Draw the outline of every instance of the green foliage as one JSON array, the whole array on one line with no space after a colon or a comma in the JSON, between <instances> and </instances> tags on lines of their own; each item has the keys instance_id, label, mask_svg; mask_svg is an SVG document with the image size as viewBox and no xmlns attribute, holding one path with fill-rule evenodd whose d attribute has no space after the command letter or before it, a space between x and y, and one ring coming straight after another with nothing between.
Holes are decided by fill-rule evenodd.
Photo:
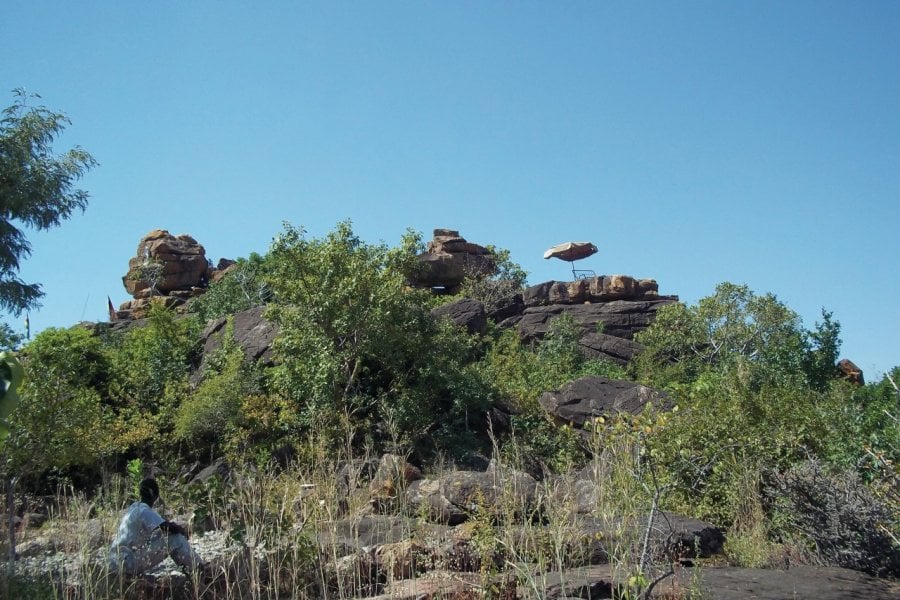
<instances>
[{"instance_id":1,"label":"green foliage","mask_svg":"<svg viewBox=\"0 0 900 600\"><path fill-rule=\"evenodd\" d=\"M9 350L13 350L19 347L23 340L24 336L15 332L7 323L0 322L0 351Z\"/></svg>"},{"instance_id":2,"label":"green foliage","mask_svg":"<svg viewBox=\"0 0 900 600\"><path fill-rule=\"evenodd\" d=\"M479 366L487 381L491 381L493 386L500 395L519 407L534 405L537 399L543 392L555 389L581 376L594 375L618 379L626 378L624 369L608 361L586 358L580 344L580 331L569 315L562 315L552 321L548 333L535 350L525 347L514 330L504 330L491 345Z\"/></svg>"},{"instance_id":3,"label":"green foliage","mask_svg":"<svg viewBox=\"0 0 900 600\"><path fill-rule=\"evenodd\" d=\"M637 335L636 340L646 348L637 358L634 369L639 378L657 386L689 383L696 380L705 372L726 373L740 371L746 374L755 390L767 385L800 385L823 389L833 375L839 344L839 324L832 320L831 314L823 311L823 320L812 333L802 328L799 317L772 294L757 296L745 286L723 283L717 286L714 295L700 300L696 306L688 307L682 304L670 304L660 309L652 326Z\"/></svg>"},{"instance_id":4,"label":"green foliage","mask_svg":"<svg viewBox=\"0 0 900 600\"><path fill-rule=\"evenodd\" d=\"M187 394L187 379L199 336L199 327L196 319L180 317L160 303L154 303L150 308L147 326L130 329L110 350L111 362L110 371L109 400L116 409L117 417L114 427L119 449L137 448L173 431L173 411Z\"/></svg>"},{"instance_id":5,"label":"green foliage","mask_svg":"<svg viewBox=\"0 0 900 600\"><path fill-rule=\"evenodd\" d=\"M89 464L109 451L109 440L104 423L107 415L102 403L101 392L105 385L106 357L99 340L88 331L80 328L64 329L51 328L40 333L28 346L25 352L26 376L21 395L21 403L12 417L13 432L8 441L12 461L16 468L38 474L50 468L63 469L73 466Z\"/></svg>"},{"instance_id":6,"label":"green foliage","mask_svg":"<svg viewBox=\"0 0 900 600\"><path fill-rule=\"evenodd\" d=\"M133 497L140 498L140 483L143 479L144 475L144 464L142 458L135 458L128 461L126 465L126 469L129 481L131 484L131 490Z\"/></svg>"},{"instance_id":7,"label":"green foliage","mask_svg":"<svg viewBox=\"0 0 900 600\"><path fill-rule=\"evenodd\" d=\"M553 320L548 333L536 349L527 348L520 341L517 333L512 330L503 331L491 345L478 365L484 380L490 382L496 396L517 409L518 413L512 419L518 440L516 452L532 461L543 463L554 470L560 470L582 459L583 453L575 433L570 429L560 428L551 422L537 401L542 393L556 389L582 376L593 375L622 379L625 374L623 369L610 362L586 358L579 343L580 331L570 316L564 315Z\"/></svg>"},{"instance_id":8,"label":"green foliage","mask_svg":"<svg viewBox=\"0 0 900 600\"><path fill-rule=\"evenodd\" d=\"M243 351L233 338L233 325L229 321L223 333L222 345L209 359L207 369L202 382L178 408L175 417L175 436L194 450L214 448L229 437L236 424L244 398L255 391L251 369L245 364Z\"/></svg>"},{"instance_id":9,"label":"green foliage","mask_svg":"<svg viewBox=\"0 0 900 600\"><path fill-rule=\"evenodd\" d=\"M16 89L14 103L3 110L0 120L0 307L18 315L24 310L37 305L43 294L39 284L26 284L17 276L22 258L27 258L31 252L31 246L18 224L42 230L57 226L77 209L85 210L88 198L87 192L72 187L96 163L89 153L76 147L59 156L53 154L52 144L70 122L66 116L52 111L43 106L31 106L28 101L39 96L30 96L21 89Z\"/></svg>"},{"instance_id":10,"label":"green foliage","mask_svg":"<svg viewBox=\"0 0 900 600\"><path fill-rule=\"evenodd\" d=\"M406 441L419 441L438 419L445 425L463 419L467 410L483 402L463 365L470 354L470 340L451 326L434 320L426 309L430 299L428 291L408 289L406 275L417 267L418 236L407 232L398 248L366 244L353 233L350 222L342 222L323 239L306 239L303 230L286 224L284 232L276 238L266 259L268 266L266 280L274 296L267 315L280 326L274 349L281 363L271 371L271 389L294 404L297 425L304 430L314 426L318 431L341 430L341 421L383 423L389 420Z\"/></svg>"},{"instance_id":11,"label":"green foliage","mask_svg":"<svg viewBox=\"0 0 900 600\"><path fill-rule=\"evenodd\" d=\"M9 434L10 428L8 420L13 411L20 401L17 391L24 378L24 369L16 357L11 352L0 352L0 442L4 441Z\"/></svg>"},{"instance_id":12,"label":"green foliage","mask_svg":"<svg viewBox=\"0 0 900 600\"><path fill-rule=\"evenodd\" d=\"M497 307L501 301L523 291L527 281L527 273L516 263L511 260L509 250L498 248L490 245L486 247L491 253L494 269L489 274L479 269L473 269L467 270L459 295L481 301L489 312Z\"/></svg>"},{"instance_id":13,"label":"green foliage","mask_svg":"<svg viewBox=\"0 0 900 600\"><path fill-rule=\"evenodd\" d=\"M267 303L271 294L264 278L266 267L265 259L255 252L246 259L238 259L234 265L229 268L229 272L219 281L211 284L203 295L191 301L190 310L203 322L229 315Z\"/></svg>"}]
</instances>

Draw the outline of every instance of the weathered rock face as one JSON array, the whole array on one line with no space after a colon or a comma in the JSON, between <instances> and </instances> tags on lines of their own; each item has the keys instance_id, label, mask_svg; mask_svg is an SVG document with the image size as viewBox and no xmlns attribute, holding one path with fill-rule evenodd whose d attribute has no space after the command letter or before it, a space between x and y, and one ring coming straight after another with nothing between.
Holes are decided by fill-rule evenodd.
<instances>
[{"instance_id":1,"label":"weathered rock face","mask_svg":"<svg viewBox=\"0 0 900 600\"><path fill-rule=\"evenodd\" d=\"M265 306L258 306L232 315L233 336L236 343L242 348L246 361L250 363L260 362L264 366L271 366L275 363L271 348L277 333L277 329L275 325L264 317ZM200 366L191 377L193 384L198 383L208 360L222 344L226 326L227 320L225 317L208 322L201 335L201 342L203 349L203 355Z\"/></svg>"},{"instance_id":2,"label":"weathered rock face","mask_svg":"<svg viewBox=\"0 0 900 600\"><path fill-rule=\"evenodd\" d=\"M854 363L848 359L841 359L837 364L837 369L841 377L845 379L849 382L858 385L864 385L864 375L862 370Z\"/></svg>"},{"instance_id":3,"label":"weathered rock face","mask_svg":"<svg viewBox=\"0 0 900 600\"><path fill-rule=\"evenodd\" d=\"M461 298L461 299L442 305L431 310L431 314L436 317L449 319L459 326L463 327L470 333L484 333L487 327L487 314L485 310L484 304L479 301L467 298Z\"/></svg>"},{"instance_id":4,"label":"weathered rock face","mask_svg":"<svg viewBox=\"0 0 900 600\"><path fill-rule=\"evenodd\" d=\"M136 256L130 259L128 272L122 279L127 292L136 298L147 297L154 294L153 285L155 279L155 291L163 295L173 291L188 291L203 284L208 267L204 247L189 235L172 236L167 230L154 230L143 237L138 244ZM151 279L146 276L154 268L158 270L157 276Z\"/></svg>"},{"instance_id":5,"label":"weathered rock face","mask_svg":"<svg viewBox=\"0 0 900 600\"><path fill-rule=\"evenodd\" d=\"M515 327L525 343L541 340L549 330L552 320L564 314L569 315L582 332L580 343L585 354L592 358L603 358L624 366L642 348L633 340L636 333L646 328L654 321L658 307L678 301L678 296L659 296L657 282L652 279L638 279L625 275L605 275L592 278L568 282L548 281L527 288L521 297L510 298L502 311L488 316L502 327Z\"/></svg>"},{"instance_id":6,"label":"weathered rock face","mask_svg":"<svg viewBox=\"0 0 900 600\"><path fill-rule=\"evenodd\" d=\"M204 247L193 238L185 234L174 236L165 230L153 230L142 238L137 247L136 256L130 259L128 272L122 278L125 289L135 299L121 303L114 320L134 320L146 317L152 302L163 302L166 307L181 310L189 299L204 293L208 284L221 278L234 262L221 258L217 268L213 268L207 260Z\"/></svg>"},{"instance_id":7,"label":"weathered rock face","mask_svg":"<svg viewBox=\"0 0 900 600\"><path fill-rule=\"evenodd\" d=\"M422 267L412 278L411 282L415 287L430 288L443 288L452 293L461 285L467 273L483 273L492 272L494 268L493 257L489 250L483 246L469 242L459 235L458 231L446 229L435 229L426 251L418 257Z\"/></svg>"},{"instance_id":8,"label":"weathered rock face","mask_svg":"<svg viewBox=\"0 0 900 600\"><path fill-rule=\"evenodd\" d=\"M664 392L628 381L614 380L596 376L587 376L578 379L557 390L544 393L539 400L541 406L561 424L569 424L583 430L586 423L596 417L612 415L618 413L639 414L649 404L666 409L670 400Z\"/></svg>"},{"instance_id":9,"label":"weathered rock face","mask_svg":"<svg viewBox=\"0 0 900 600\"><path fill-rule=\"evenodd\" d=\"M549 281L531 286L524 291L524 304L529 307L553 304L578 304L586 302L597 303L619 300L640 300L675 299L675 297L660 297L658 293L658 283L652 279L636 279L630 275L605 275L568 282L560 281Z\"/></svg>"}]
</instances>

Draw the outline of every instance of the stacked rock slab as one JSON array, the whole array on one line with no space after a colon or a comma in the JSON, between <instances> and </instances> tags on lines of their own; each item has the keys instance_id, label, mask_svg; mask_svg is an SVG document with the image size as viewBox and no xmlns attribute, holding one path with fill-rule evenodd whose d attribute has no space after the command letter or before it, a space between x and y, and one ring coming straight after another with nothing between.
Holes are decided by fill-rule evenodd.
<instances>
[{"instance_id":1,"label":"stacked rock slab","mask_svg":"<svg viewBox=\"0 0 900 600\"><path fill-rule=\"evenodd\" d=\"M484 273L492 272L495 267L492 254L486 247L469 242L455 230L445 229L434 229L433 238L428 244L426 252L418 256L422 268L411 277L411 282L415 287L426 288L440 288L450 293L455 293L464 280L467 274Z\"/></svg>"},{"instance_id":2,"label":"stacked rock slab","mask_svg":"<svg viewBox=\"0 0 900 600\"><path fill-rule=\"evenodd\" d=\"M139 242L135 256L129 260L129 270L122 278L125 290L135 298L122 304L116 314L118 319L136 319L146 316L152 297L172 308L182 307L188 299L203 293L208 282L215 271L209 267L203 246L190 236L184 234L175 236L164 230L156 229L144 236Z\"/></svg>"},{"instance_id":3,"label":"stacked rock slab","mask_svg":"<svg viewBox=\"0 0 900 600\"><path fill-rule=\"evenodd\" d=\"M528 287L523 294L524 311L503 321L502 326L515 327L525 343L541 339L550 329L553 320L562 315L569 315L581 332L580 344L588 356L608 359L624 365L640 350L640 345L634 342L634 335L652 324L659 307L677 301L678 296L661 296L658 292L658 283L652 279L639 279L626 275L616 274L571 281L550 281Z\"/></svg>"}]
</instances>

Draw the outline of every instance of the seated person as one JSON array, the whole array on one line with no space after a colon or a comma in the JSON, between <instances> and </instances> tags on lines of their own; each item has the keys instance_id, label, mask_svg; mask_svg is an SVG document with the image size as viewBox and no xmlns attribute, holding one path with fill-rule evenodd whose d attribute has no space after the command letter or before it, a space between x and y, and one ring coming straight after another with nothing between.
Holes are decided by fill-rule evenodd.
<instances>
[{"instance_id":1,"label":"seated person","mask_svg":"<svg viewBox=\"0 0 900 600\"><path fill-rule=\"evenodd\" d=\"M124 513L115 538L110 549L109 562L113 573L129 575L139 575L154 568L169 555L177 565L188 572L198 571L204 567L202 560L192 548L187 539L187 531L181 526L173 522L164 520L152 507L159 497L159 487L154 478L147 478L141 481L139 488L141 500L134 503Z\"/></svg>"}]
</instances>

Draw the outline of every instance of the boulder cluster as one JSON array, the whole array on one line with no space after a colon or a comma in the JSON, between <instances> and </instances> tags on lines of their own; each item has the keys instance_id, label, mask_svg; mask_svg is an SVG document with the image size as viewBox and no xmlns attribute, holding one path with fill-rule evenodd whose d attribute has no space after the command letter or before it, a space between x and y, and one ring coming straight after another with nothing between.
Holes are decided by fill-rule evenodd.
<instances>
[{"instance_id":1,"label":"boulder cluster","mask_svg":"<svg viewBox=\"0 0 900 600\"><path fill-rule=\"evenodd\" d=\"M128 272L121 278L126 291L134 298L123 303L115 313L115 320L125 320L138 319L146 316L152 298L161 299L165 306L179 310L190 298L203 294L210 281L216 280L232 262L222 258L215 269L207 259L204 247L189 235L183 234L175 236L164 230L157 229L146 234L139 242L135 256L128 261Z\"/></svg>"}]
</instances>

